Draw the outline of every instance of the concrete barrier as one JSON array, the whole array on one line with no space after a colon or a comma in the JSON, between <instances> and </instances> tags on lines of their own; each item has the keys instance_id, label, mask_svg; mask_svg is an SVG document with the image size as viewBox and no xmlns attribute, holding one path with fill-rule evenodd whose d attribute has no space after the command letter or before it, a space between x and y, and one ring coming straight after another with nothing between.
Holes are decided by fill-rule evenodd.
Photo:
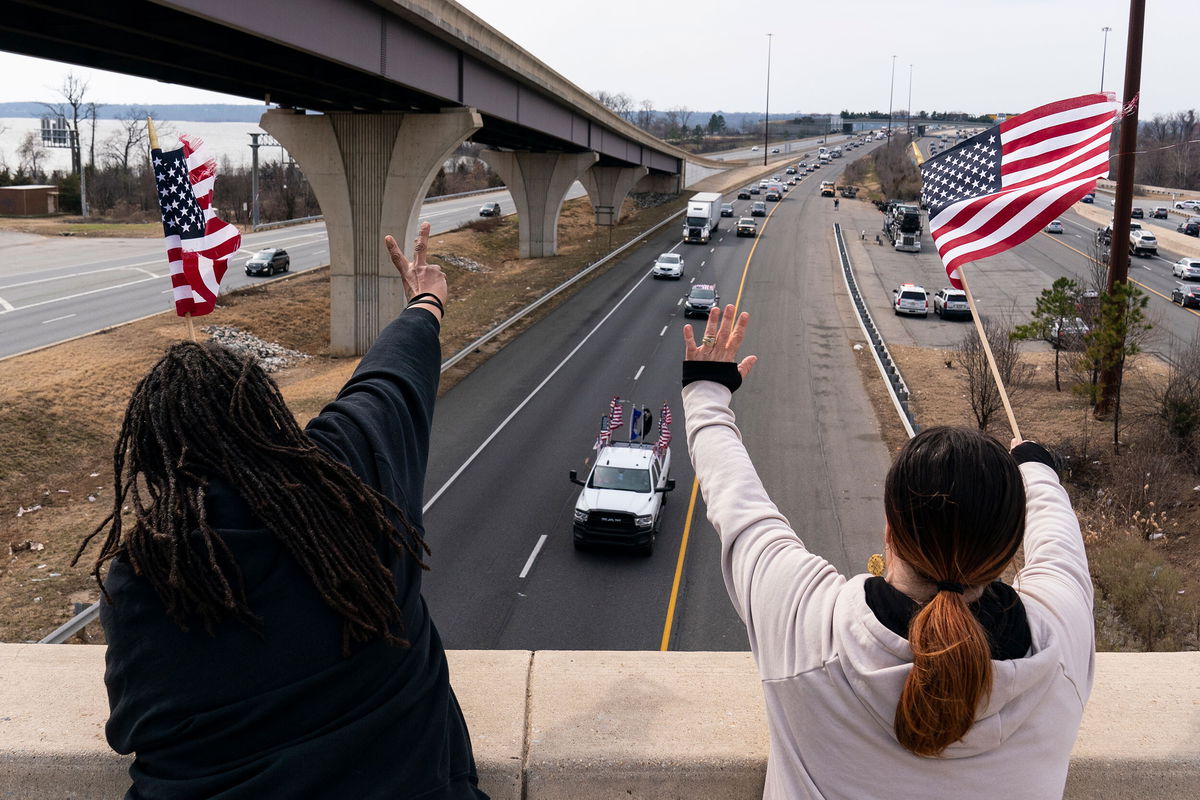
<instances>
[{"instance_id":1,"label":"concrete barrier","mask_svg":"<svg viewBox=\"0 0 1200 800\"><path fill-rule=\"evenodd\" d=\"M482 787L496 800L597 800L707 797L728 800L755 800L761 796L769 743L758 675L749 653L505 651L457 651L449 653L452 680L470 726ZM1074 800L1193 799L1200 796L1200 653L1099 654L1095 686L1073 754L1065 797ZM110 752L102 734L108 706L103 683L104 646L0 644L0 798L106 800L120 797L127 787L128 758Z\"/></svg>"}]
</instances>

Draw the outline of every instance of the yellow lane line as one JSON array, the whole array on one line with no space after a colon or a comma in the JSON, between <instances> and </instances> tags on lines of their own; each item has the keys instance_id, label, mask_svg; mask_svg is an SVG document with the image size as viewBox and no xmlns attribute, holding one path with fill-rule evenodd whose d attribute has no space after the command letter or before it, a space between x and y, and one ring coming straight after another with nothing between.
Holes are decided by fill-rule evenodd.
<instances>
[{"instance_id":1,"label":"yellow lane line","mask_svg":"<svg viewBox=\"0 0 1200 800\"><path fill-rule=\"evenodd\" d=\"M1056 243L1084 256L1090 260L1095 260L1092 256L1078 249L1054 236L1042 231L1041 235L1045 236ZM1173 304L1174 306L1174 302L1169 296L1165 295L1151 287L1132 278L1128 278L1129 281L1151 293ZM1183 306L1183 310L1193 314L1200 317L1200 312Z\"/></svg>"},{"instance_id":2,"label":"yellow lane line","mask_svg":"<svg viewBox=\"0 0 1200 800\"><path fill-rule=\"evenodd\" d=\"M685 523L672 584L660 646L660 651L667 651L669 647L680 586L699 488L698 479L694 477ZM755 241L748 255L743 269L735 302L735 316L740 303L746 278L750 264L759 242L759 236L765 229L771 217L782 203L782 198L768 214L755 237Z\"/></svg>"}]
</instances>

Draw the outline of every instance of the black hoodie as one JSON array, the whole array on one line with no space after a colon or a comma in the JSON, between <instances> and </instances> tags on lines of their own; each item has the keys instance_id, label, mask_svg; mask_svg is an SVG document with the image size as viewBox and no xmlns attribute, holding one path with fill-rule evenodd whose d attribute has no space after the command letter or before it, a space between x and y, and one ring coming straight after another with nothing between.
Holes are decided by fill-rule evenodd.
<instances>
[{"instance_id":1,"label":"black hoodie","mask_svg":"<svg viewBox=\"0 0 1200 800\"><path fill-rule=\"evenodd\" d=\"M356 648L348 659L342 652L342 619L321 600L310 579L229 485L215 480L208 486L208 518L233 553L246 583L249 606L263 620L261 635L238 621L223 622L212 636L197 627L184 632L168 616L153 589L121 557L112 562L105 584L114 604L101 604L101 618L108 641L106 681L112 713L105 732L117 753L136 753L128 798L420 798L424 800L487 799L479 789L467 727L451 687L444 650L420 592L421 570L411 557L385 557L394 575L408 648L377 641ZM308 425L306 433L317 444L398 505L419 530L432 415L439 375L439 323L429 311L411 308L385 329L333 403Z\"/></svg>"}]
</instances>

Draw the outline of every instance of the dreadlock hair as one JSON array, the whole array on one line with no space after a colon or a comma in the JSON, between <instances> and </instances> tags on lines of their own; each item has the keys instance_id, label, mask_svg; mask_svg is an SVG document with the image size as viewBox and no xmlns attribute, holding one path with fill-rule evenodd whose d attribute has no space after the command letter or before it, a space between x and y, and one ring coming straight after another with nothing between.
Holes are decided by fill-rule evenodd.
<instances>
[{"instance_id":1,"label":"dreadlock hair","mask_svg":"<svg viewBox=\"0 0 1200 800\"><path fill-rule=\"evenodd\" d=\"M428 547L397 504L364 483L356 474L315 445L300 429L276 385L251 357L242 357L215 343L174 343L134 389L114 451L114 500L111 513L81 544L73 563L77 562L93 538L108 529L91 573L109 601L99 572L106 562L125 555L135 572L150 583L172 618L184 631L196 620L211 634L217 623L232 617L258 629L260 620L249 608L241 572L220 535L207 522L205 507L206 487L212 478L228 482L307 574L325 603L343 619L343 652L348 655L352 644L378 638L406 647L409 642L392 632L402 630L402 614L395 600L393 575L381 558L381 550L412 557L423 569ZM121 512L128 498L134 524L125 530Z\"/></svg>"}]
</instances>

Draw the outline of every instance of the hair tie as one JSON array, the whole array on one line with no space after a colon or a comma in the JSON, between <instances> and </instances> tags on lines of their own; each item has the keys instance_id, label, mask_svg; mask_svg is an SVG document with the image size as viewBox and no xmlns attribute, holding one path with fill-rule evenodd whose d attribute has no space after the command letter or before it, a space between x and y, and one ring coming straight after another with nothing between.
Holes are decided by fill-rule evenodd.
<instances>
[{"instance_id":1,"label":"hair tie","mask_svg":"<svg viewBox=\"0 0 1200 800\"><path fill-rule=\"evenodd\" d=\"M948 591L960 594L960 595L964 593L966 587L960 583L952 581L938 581L935 585L938 592L944 591Z\"/></svg>"}]
</instances>

